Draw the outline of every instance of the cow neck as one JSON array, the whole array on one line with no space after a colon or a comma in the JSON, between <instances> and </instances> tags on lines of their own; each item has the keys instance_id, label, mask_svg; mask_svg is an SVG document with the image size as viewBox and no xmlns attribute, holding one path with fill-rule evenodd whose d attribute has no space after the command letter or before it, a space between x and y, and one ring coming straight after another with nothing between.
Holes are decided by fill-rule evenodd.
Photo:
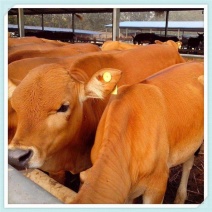
<instances>
[{"instance_id":1,"label":"cow neck","mask_svg":"<svg viewBox=\"0 0 212 212\"><path fill-rule=\"evenodd\" d=\"M86 176L85 181L78 194L74 202L73 203L77 204L81 203L88 204L107 204L124 203L127 199L130 189L130 178L127 171L117 163L110 159L111 155L107 154L107 150L90 169L85 172Z\"/></svg>"},{"instance_id":2,"label":"cow neck","mask_svg":"<svg viewBox=\"0 0 212 212\"><path fill-rule=\"evenodd\" d=\"M82 149L79 147L81 142L82 142L81 138L76 138L76 142L77 140L79 142L79 146L78 146L74 145L72 146L68 146L64 149L63 150L62 155L60 151L51 156L48 160L46 160L44 165L40 168L43 170L52 174L65 170L65 171L69 171L74 174L80 173L80 172L85 170L91 167L90 155L90 151L91 147L86 146L86 148Z\"/></svg>"},{"instance_id":3,"label":"cow neck","mask_svg":"<svg viewBox=\"0 0 212 212\"><path fill-rule=\"evenodd\" d=\"M123 141L120 132L113 128L113 133L108 133L111 132L110 124L108 125L104 119L104 115L101 120L104 124L99 126L95 141L95 145L92 150L92 154L97 156L91 161L95 164L89 170L85 171L85 180L83 185L81 189L74 202L75 203L125 203L128 199L128 195L130 191L131 187L131 183L129 171L130 166L129 165L130 157L131 157L128 151L123 153L124 149L130 150L130 146L127 147L128 144ZM117 149L117 143L119 147Z\"/></svg>"},{"instance_id":4,"label":"cow neck","mask_svg":"<svg viewBox=\"0 0 212 212\"><path fill-rule=\"evenodd\" d=\"M86 143L86 148L89 147L89 151L90 153L90 149L93 145L95 137L96 129L103 112L108 101L108 97L104 100L94 99L90 99L86 100L83 104L83 116L82 120L81 129L79 130L80 134L78 134L78 140L79 140L85 145Z\"/></svg>"}]
</instances>

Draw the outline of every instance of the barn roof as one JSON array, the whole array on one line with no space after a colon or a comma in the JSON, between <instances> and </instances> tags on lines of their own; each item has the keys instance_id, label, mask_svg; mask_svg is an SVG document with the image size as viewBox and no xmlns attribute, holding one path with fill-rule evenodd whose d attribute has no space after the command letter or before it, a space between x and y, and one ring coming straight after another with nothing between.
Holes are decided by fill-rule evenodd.
<instances>
[{"instance_id":1,"label":"barn roof","mask_svg":"<svg viewBox=\"0 0 212 212\"><path fill-rule=\"evenodd\" d=\"M147 29L164 30L165 28L166 22L164 21L126 21L124 22L120 22L119 25L120 28L137 29ZM179 30L190 31L196 31L203 32L204 30L204 22L202 21L169 21L168 24L168 28L175 31L176 30L181 29ZM112 24L109 24L105 26L108 28L112 27Z\"/></svg>"},{"instance_id":2,"label":"barn roof","mask_svg":"<svg viewBox=\"0 0 212 212\"><path fill-rule=\"evenodd\" d=\"M59 32L73 32L73 30L70 28L64 28L48 27L44 27L44 31ZM87 30L85 30L75 29L74 32L76 34L80 34L95 35L102 34L102 32ZM42 26L24 26L24 28L25 30L40 31L42 30ZM18 25L10 24L8 24L8 29L18 29Z\"/></svg>"},{"instance_id":3,"label":"barn roof","mask_svg":"<svg viewBox=\"0 0 212 212\"><path fill-rule=\"evenodd\" d=\"M113 9L114 8L105 7L107 8L101 8L101 4L99 8L98 8L94 6L86 8L67 8L69 7L63 8L25 8L24 6L24 14L27 15L46 14L62 14L81 13L105 13L109 12L112 13ZM197 8L198 7L184 8L150 8L142 7L144 8L134 7L136 8L124 7L124 6L119 10L122 12L136 12L155 11L179 11L198 10L203 10L205 9L201 7ZM8 11L8 15L18 15L18 9L16 8L12 8Z\"/></svg>"}]
</instances>

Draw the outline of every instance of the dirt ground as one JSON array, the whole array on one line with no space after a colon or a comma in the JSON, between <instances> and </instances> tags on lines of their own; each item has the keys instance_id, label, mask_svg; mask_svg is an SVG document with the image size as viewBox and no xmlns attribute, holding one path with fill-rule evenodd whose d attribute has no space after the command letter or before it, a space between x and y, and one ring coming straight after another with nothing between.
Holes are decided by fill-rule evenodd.
<instances>
[{"instance_id":1,"label":"dirt ground","mask_svg":"<svg viewBox=\"0 0 212 212\"><path fill-rule=\"evenodd\" d=\"M198 156L195 157L195 159L193 167L191 171L188 183L187 192L188 192L188 196L186 201L185 204L199 204L203 202L204 200L204 153L200 152ZM164 200L164 204L172 204L174 200L176 193L177 189L179 185L182 172L182 167L181 165L171 169L168 183L167 190Z\"/></svg>"}]
</instances>

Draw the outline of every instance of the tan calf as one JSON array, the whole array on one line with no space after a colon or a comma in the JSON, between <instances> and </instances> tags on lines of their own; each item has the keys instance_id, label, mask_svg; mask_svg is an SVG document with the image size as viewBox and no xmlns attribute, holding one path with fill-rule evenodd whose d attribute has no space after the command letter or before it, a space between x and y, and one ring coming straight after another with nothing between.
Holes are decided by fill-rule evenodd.
<instances>
[{"instance_id":1,"label":"tan calf","mask_svg":"<svg viewBox=\"0 0 212 212\"><path fill-rule=\"evenodd\" d=\"M163 42L159 40L155 40L155 43L158 44L169 45L175 47L176 49L180 49L182 45L182 42L180 41L174 42L176 41L170 40L169 40L165 42Z\"/></svg>"},{"instance_id":2,"label":"tan calf","mask_svg":"<svg viewBox=\"0 0 212 212\"><path fill-rule=\"evenodd\" d=\"M134 49L134 48L143 47L141 46L132 44L118 41L108 41L104 42L104 43L101 48L103 50L101 51L115 50L119 50Z\"/></svg>"},{"instance_id":3,"label":"tan calf","mask_svg":"<svg viewBox=\"0 0 212 212\"><path fill-rule=\"evenodd\" d=\"M93 166L84 172L85 178L84 183L73 203L127 203L131 202L136 198L143 194L143 203L162 203L166 189L167 181L169 174L169 168L183 163L183 173L181 182L176 196L175 203L184 203L186 197L187 183L190 170L193 164L193 159L195 151L199 148L203 141L204 129L204 103L203 86L198 80L199 76L203 75L203 63L191 62L172 66L148 78L141 83L130 86L123 86L118 89L118 95L111 98L102 116L97 129L95 141L91 153L91 157ZM92 86L98 87L94 83Z\"/></svg>"},{"instance_id":4,"label":"tan calf","mask_svg":"<svg viewBox=\"0 0 212 212\"><path fill-rule=\"evenodd\" d=\"M45 57L49 58L71 56L84 53L100 51L100 48L97 46L96 45L87 43L88 44L72 44L60 45L60 46L50 43L46 43L41 45L40 44L36 44L37 49L23 49L17 50L11 52L11 54L9 51L8 59L8 63L10 63L14 61L26 58L41 57Z\"/></svg>"},{"instance_id":5,"label":"tan calf","mask_svg":"<svg viewBox=\"0 0 212 212\"><path fill-rule=\"evenodd\" d=\"M27 36L29 37L24 37L12 38L8 38L8 45L9 49L10 47L24 44L35 43L43 43L45 42L41 39L34 36Z\"/></svg>"}]
</instances>

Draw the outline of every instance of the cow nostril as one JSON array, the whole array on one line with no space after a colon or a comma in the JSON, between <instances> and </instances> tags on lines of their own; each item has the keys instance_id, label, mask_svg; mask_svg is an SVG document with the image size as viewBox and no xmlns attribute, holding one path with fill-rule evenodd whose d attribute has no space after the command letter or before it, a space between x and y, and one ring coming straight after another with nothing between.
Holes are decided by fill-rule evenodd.
<instances>
[{"instance_id":1,"label":"cow nostril","mask_svg":"<svg viewBox=\"0 0 212 212\"><path fill-rule=\"evenodd\" d=\"M33 150L29 149L20 149L16 148L18 149L10 150L8 152L8 160L9 164L20 170L27 168L30 165L28 164L30 160L33 155Z\"/></svg>"},{"instance_id":2,"label":"cow nostril","mask_svg":"<svg viewBox=\"0 0 212 212\"><path fill-rule=\"evenodd\" d=\"M19 162L23 162L27 160L31 157L32 153L32 150L28 150L26 153L19 158Z\"/></svg>"}]
</instances>

